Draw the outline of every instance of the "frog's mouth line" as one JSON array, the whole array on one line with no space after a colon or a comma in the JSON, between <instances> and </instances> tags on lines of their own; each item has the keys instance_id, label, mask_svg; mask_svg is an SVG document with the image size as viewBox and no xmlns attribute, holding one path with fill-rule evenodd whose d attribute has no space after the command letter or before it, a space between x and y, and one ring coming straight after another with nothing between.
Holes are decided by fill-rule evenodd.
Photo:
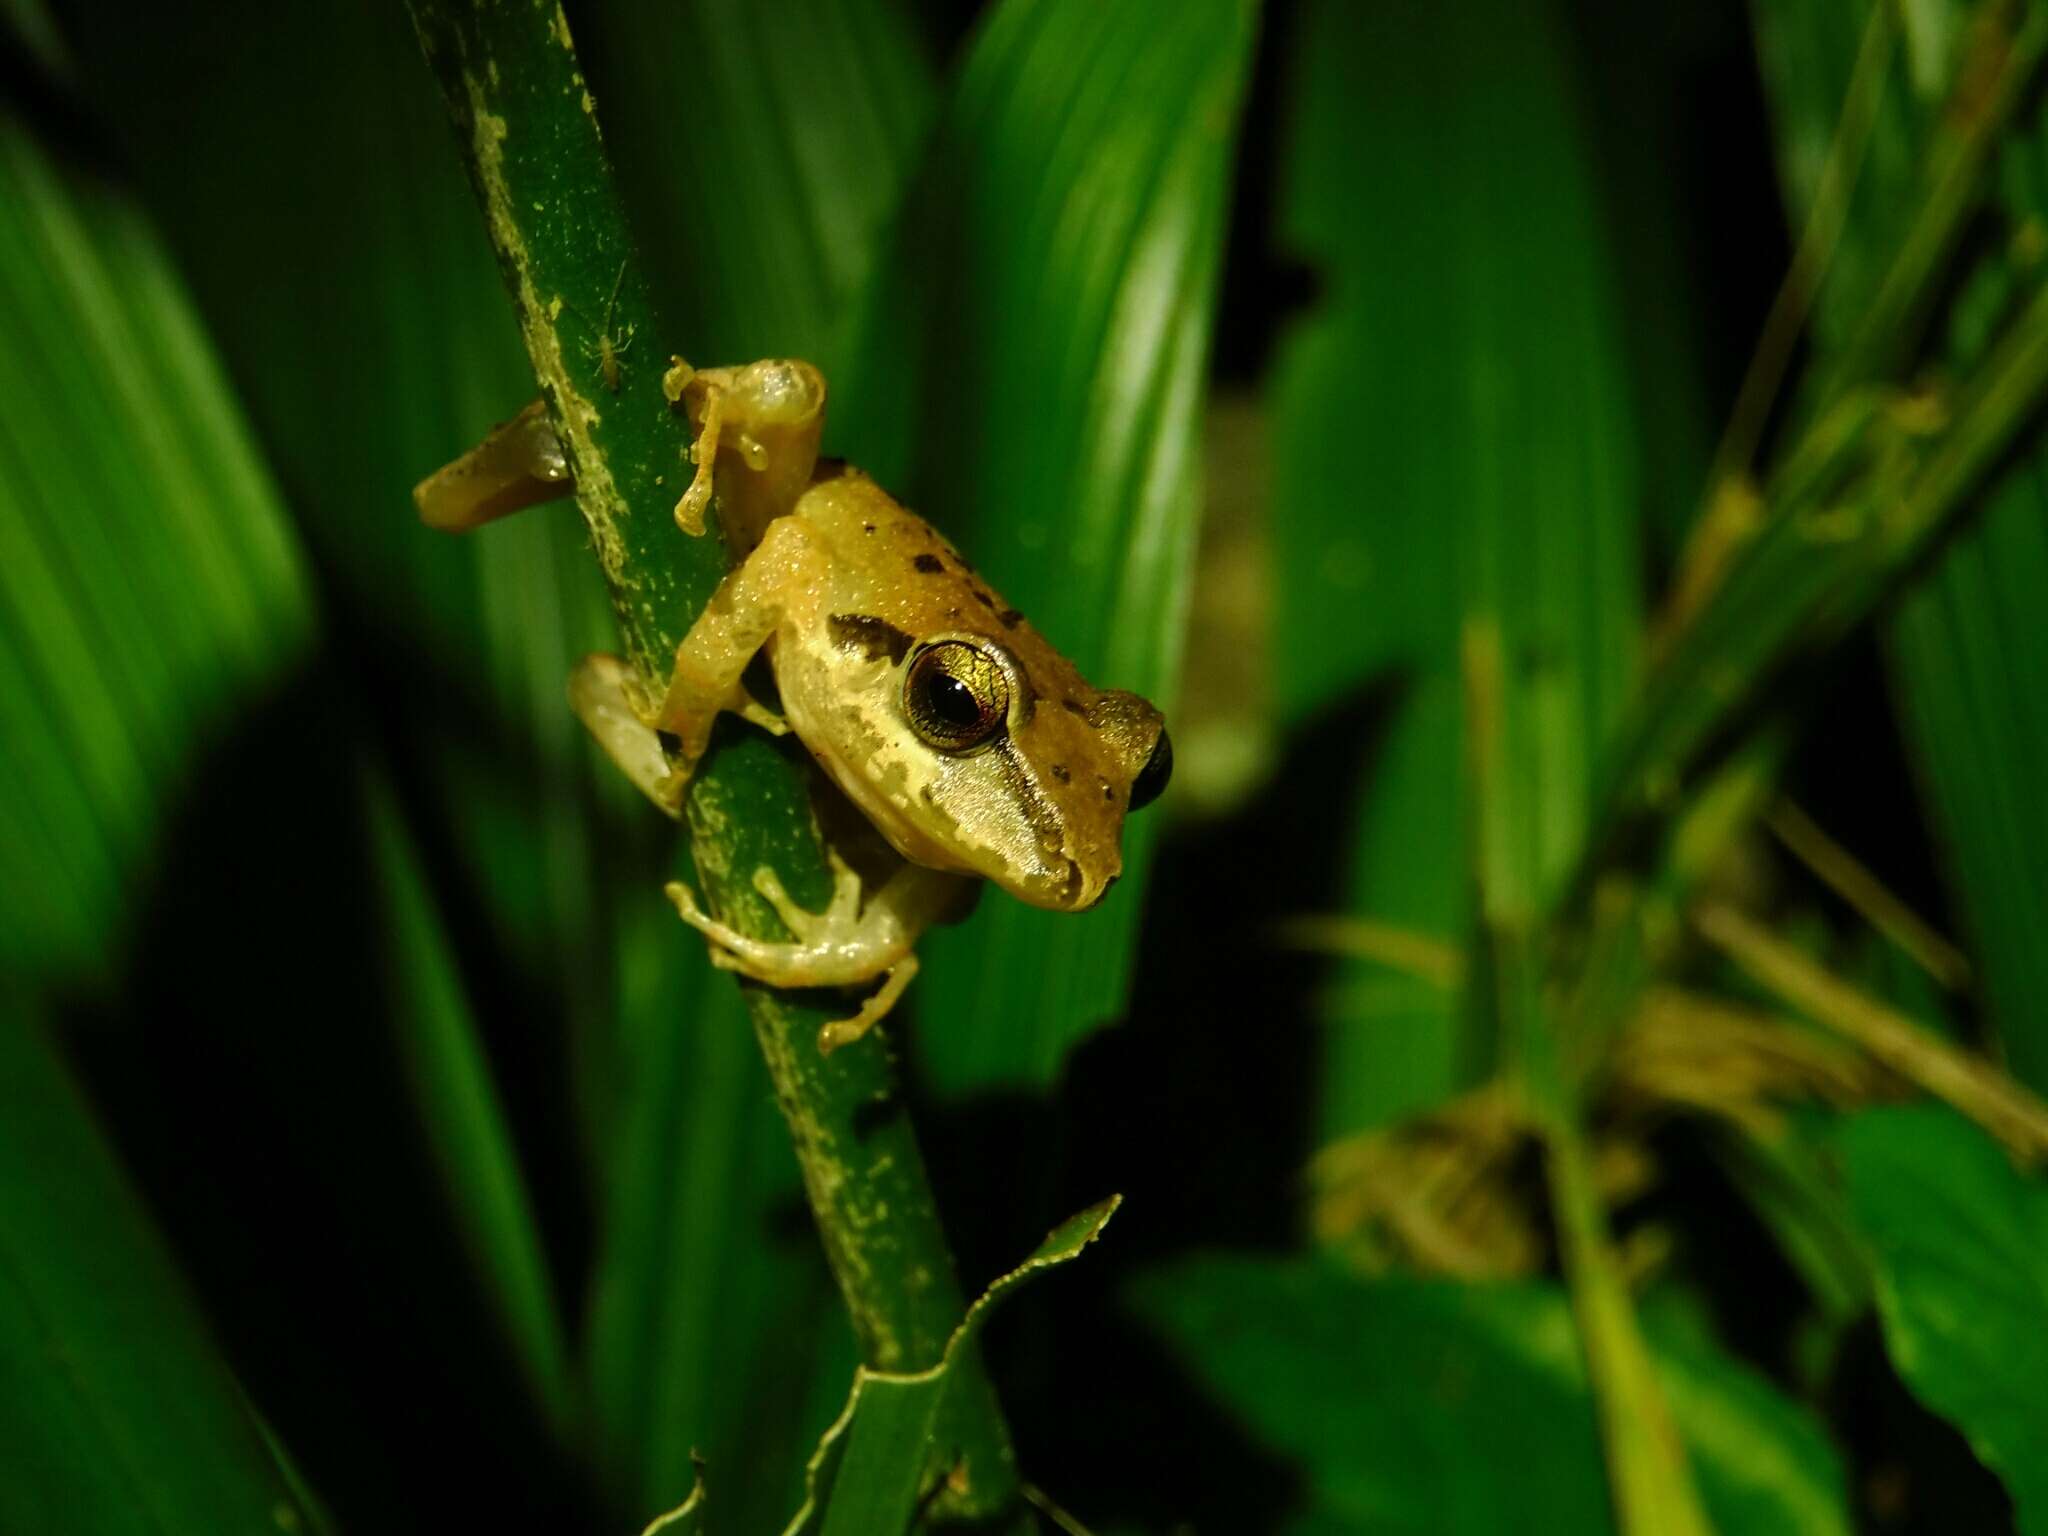
<instances>
[{"instance_id":1,"label":"frog's mouth line","mask_svg":"<svg viewBox=\"0 0 2048 1536\"><path fill-rule=\"evenodd\" d=\"M1063 904L1071 910L1086 910L1077 899L1085 881L1078 863L1074 858L1062 856L1066 867L1066 875L1061 888ZM1099 891L1094 900L1099 902L1100 896ZM1086 906L1093 906L1095 901L1089 901Z\"/></svg>"},{"instance_id":2,"label":"frog's mouth line","mask_svg":"<svg viewBox=\"0 0 2048 1536\"><path fill-rule=\"evenodd\" d=\"M1080 897L1087 882L1078 862L1067 852L1066 825L1056 806L1046 797L1015 744L1005 736L994 746L1007 787L1029 822L1049 871L1064 865L1064 873L1057 888L1055 903L1060 910L1081 910Z\"/></svg>"}]
</instances>

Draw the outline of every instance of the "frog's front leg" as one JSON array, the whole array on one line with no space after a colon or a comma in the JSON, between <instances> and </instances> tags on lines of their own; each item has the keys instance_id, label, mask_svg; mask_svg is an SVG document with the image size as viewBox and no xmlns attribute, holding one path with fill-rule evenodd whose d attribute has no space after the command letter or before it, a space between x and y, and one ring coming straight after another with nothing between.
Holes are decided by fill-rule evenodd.
<instances>
[{"instance_id":1,"label":"frog's front leg","mask_svg":"<svg viewBox=\"0 0 2048 1536\"><path fill-rule=\"evenodd\" d=\"M828 845L834 877L834 894L824 913L813 913L795 903L770 868L757 869L752 882L794 936L793 943L755 939L704 914L687 886L675 881L666 888L681 917L711 940L713 963L778 987L851 986L882 977L883 983L850 1018L822 1026L818 1048L825 1054L861 1037L893 1007L919 968L913 948L922 931L958 908L966 882L959 877L904 862L862 907L862 884L853 869Z\"/></svg>"},{"instance_id":2,"label":"frog's front leg","mask_svg":"<svg viewBox=\"0 0 2048 1536\"><path fill-rule=\"evenodd\" d=\"M646 723L674 737L670 793L677 801L707 746L717 713L731 710L759 723L766 713L746 692L741 681L747 666L782 622L790 594L817 589L829 575L829 559L809 525L794 516L776 518L752 553L725 578L678 647L668 688Z\"/></svg>"},{"instance_id":3,"label":"frog's front leg","mask_svg":"<svg viewBox=\"0 0 2048 1536\"><path fill-rule=\"evenodd\" d=\"M587 656L570 677L569 698L574 711L627 777L669 815L679 816L684 791L707 745L717 714L728 710L777 735L789 727L747 694L741 680L748 665L782 620L787 594L819 579L823 556L810 529L795 518L781 518L741 567L729 573L678 648L671 678L660 702L650 706L632 669L614 656ZM656 732L668 732L673 739L665 749Z\"/></svg>"}]
</instances>

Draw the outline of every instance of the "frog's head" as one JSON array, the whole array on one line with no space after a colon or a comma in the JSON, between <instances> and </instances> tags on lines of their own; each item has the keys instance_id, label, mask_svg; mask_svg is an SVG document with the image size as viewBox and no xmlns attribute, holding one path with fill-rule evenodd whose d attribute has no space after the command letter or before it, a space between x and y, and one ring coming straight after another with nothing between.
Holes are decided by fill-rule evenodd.
<instances>
[{"instance_id":1,"label":"frog's head","mask_svg":"<svg viewBox=\"0 0 2048 1536\"><path fill-rule=\"evenodd\" d=\"M898 846L921 862L956 867L984 876L1027 903L1060 911L1094 906L1121 872L1121 829L1127 811L1145 806L1164 789L1171 770L1171 746L1160 711L1135 693L1094 690L1065 659L1029 629L998 638L972 633L940 634L911 649L895 673L896 709L914 747L915 829Z\"/></svg>"}]
</instances>

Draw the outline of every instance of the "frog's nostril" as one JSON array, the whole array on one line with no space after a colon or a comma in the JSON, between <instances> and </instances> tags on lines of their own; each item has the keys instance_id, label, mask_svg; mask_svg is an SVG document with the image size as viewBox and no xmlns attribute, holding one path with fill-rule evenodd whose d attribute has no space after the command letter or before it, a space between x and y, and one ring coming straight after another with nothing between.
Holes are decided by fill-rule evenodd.
<instances>
[{"instance_id":1,"label":"frog's nostril","mask_svg":"<svg viewBox=\"0 0 2048 1536\"><path fill-rule=\"evenodd\" d=\"M1129 808L1139 809L1155 800L1166 787L1171 777L1173 755L1169 734L1162 727L1150 756L1132 784L1129 794Z\"/></svg>"}]
</instances>

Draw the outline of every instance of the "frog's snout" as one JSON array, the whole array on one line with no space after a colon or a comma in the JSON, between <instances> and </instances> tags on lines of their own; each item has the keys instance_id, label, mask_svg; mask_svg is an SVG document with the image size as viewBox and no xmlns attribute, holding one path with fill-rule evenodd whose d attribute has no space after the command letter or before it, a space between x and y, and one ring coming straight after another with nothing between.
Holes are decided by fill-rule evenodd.
<instances>
[{"instance_id":1,"label":"frog's snout","mask_svg":"<svg viewBox=\"0 0 2048 1536\"><path fill-rule=\"evenodd\" d=\"M1128 807L1132 810L1142 809L1158 798L1170 781L1173 763L1173 753L1169 733L1162 723L1152 750L1129 790Z\"/></svg>"}]
</instances>

